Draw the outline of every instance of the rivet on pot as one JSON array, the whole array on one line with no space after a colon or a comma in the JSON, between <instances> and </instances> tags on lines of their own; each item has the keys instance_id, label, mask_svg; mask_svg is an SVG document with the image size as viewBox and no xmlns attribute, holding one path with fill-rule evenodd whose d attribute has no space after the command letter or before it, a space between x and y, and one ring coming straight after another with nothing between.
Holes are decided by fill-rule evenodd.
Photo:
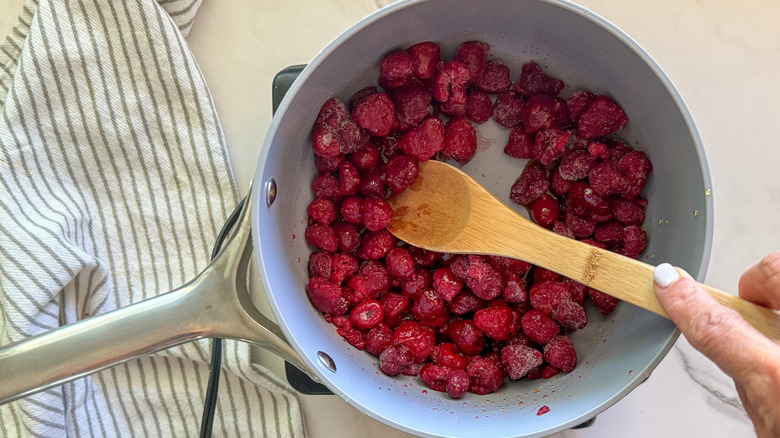
<instances>
[{"instance_id":1,"label":"rivet on pot","mask_svg":"<svg viewBox=\"0 0 780 438\"><path fill-rule=\"evenodd\" d=\"M321 351L318 351L317 355L318 359L323 366L327 369L332 372L336 372L336 365L332 358L328 354Z\"/></svg>"},{"instance_id":2,"label":"rivet on pot","mask_svg":"<svg viewBox=\"0 0 780 438\"><path fill-rule=\"evenodd\" d=\"M277 194L276 184L273 178L268 181L265 184L267 206L271 206L275 199Z\"/></svg>"}]
</instances>

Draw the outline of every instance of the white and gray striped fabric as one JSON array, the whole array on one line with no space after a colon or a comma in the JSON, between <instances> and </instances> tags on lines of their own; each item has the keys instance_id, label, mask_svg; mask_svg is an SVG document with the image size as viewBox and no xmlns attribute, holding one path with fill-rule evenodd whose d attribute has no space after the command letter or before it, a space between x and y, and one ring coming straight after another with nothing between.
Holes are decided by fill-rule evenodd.
<instances>
[{"instance_id":1,"label":"white and gray striped fabric","mask_svg":"<svg viewBox=\"0 0 780 438\"><path fill-rule=\"evenodd\" d=\"M11 36L0 47L0 324L0 344L6 344L163 293L188 281L206 265L217 232L238 201L222 132L208 89L184 38L194 19L200 0L160 1L43 0L27 3ZM204 340L145 357L0 407L0 436L194 436L198 431L208 375L210 341ZM290 387L267 371L250 363L248 345L225 341L223 371L213 432L219 436L304 436L299 400Z\"/></svg>"}]
</instances>

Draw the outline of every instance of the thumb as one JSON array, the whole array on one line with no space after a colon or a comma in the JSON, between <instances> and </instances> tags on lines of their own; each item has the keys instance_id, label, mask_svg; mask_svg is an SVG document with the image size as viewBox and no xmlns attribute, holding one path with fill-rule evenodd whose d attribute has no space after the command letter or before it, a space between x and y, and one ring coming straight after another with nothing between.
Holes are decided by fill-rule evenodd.
<instances>
[{"instance_id":1,"label":"thumb","mask_svg":"<svg viewBox=\"0 0 780 438\"><path fill-rule=\"evenodd\" d=\"M755 366L764 361L767 351L774 351L774 343L759 332L735 311L720 304L694 280L685 272L665 263L656 267L654 275L655 282L654 291L661 305L692 346L710 358L726 373L736 380L743 381L751 375Z\"/></svg>"}]
</instances>

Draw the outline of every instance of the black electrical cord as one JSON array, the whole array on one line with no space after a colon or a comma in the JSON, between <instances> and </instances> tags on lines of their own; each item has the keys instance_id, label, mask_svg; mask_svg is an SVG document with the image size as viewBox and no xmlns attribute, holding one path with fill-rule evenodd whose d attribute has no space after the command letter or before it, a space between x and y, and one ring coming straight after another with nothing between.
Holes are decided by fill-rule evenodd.
<instances>
[{"instance_id":1,"label":"black electrical cord","mask_svg":"<svg viewBox=\"0 0 780 438\"><path fill-rule=\"evenodd\" d=\"M214 416L217 403L217 395L219 383L222 359L222 338L213 338L211 356L210 370L200 429L200 438L210 438L212 433ZM245 203L246 198L244 198L233 211L223 226L218 235L211 256L212 261L217 257L228 234L237 221L240 213Z\"/></svg>"}]
</instances>

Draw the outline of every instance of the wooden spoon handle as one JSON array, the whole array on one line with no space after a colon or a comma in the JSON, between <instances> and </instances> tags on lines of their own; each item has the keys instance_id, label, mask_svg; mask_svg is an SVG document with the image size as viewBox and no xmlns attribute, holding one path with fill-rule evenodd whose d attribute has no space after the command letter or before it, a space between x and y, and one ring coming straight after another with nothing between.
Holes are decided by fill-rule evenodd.
<instances>
[{"instance_id":1,"label":"wooden spoon handle","mask_svg":"<svg viewBox=\"0 0 780 438\"><path fill-rule=\"evenodd\" d=\"M489 242L494 254L500 254L528 261L578 281L598 290L668 318L655 296L653 289L653 280L654 266L584 243L565 237L544 229L519 216L512 211L511 214L499 215L495 217L497 223L488 230L484 229L480 230L482 242ZM769 337L775 339L780 339L780 313L758 305L706 285L702 285L719 303L735 310L757 329ZM484 235L497 232L495 236Z\"/></svg>"}]
</instances>

